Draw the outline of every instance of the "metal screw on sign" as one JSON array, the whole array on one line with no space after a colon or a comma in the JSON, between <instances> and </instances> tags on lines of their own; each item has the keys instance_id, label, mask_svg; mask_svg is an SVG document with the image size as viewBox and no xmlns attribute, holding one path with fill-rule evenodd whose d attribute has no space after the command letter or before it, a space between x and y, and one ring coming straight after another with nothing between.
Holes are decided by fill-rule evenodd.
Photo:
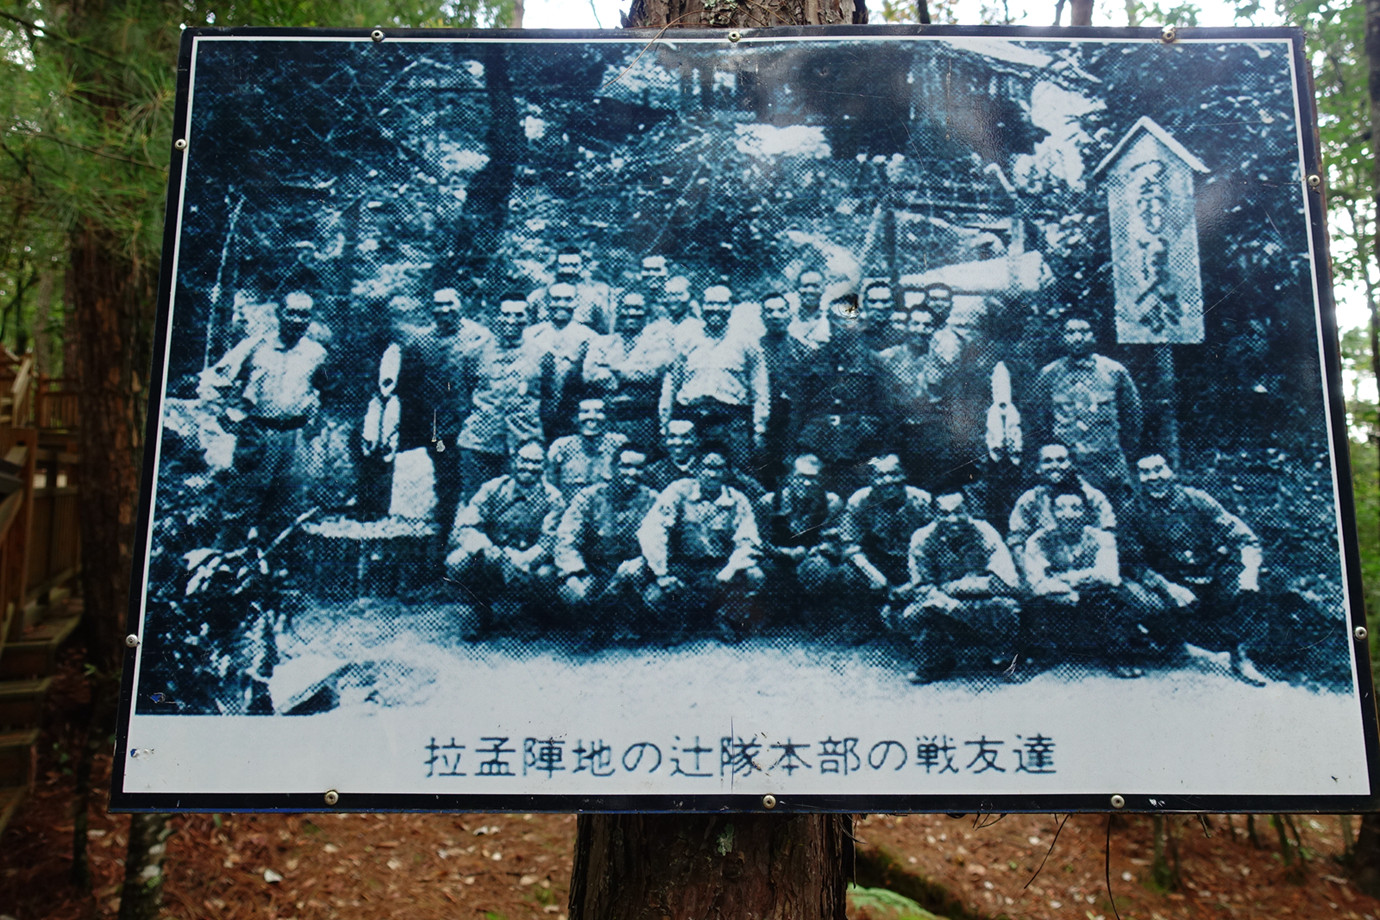
<instances>
[{"instance_id":1,"label":"metal screw on sign","mask_svg":"<svg viewBox=\"0 0 1380 920\"><path fill-rule=\"evenodd\" d=\"M130 634L125 637L125 645L129 648L136 648L139 644L140 641L138 636L134 634Z\"/></svg>"},{"instance_id":2,"label":"metal screw on sign","mask_svg":"<svg viewBox=\"0 0 1380 920\"><path fill-rule=\"evenodd\" d=\"M1368 631L1366 627L1362 626L1357 626L1354 631L1354 635L1357 640L1365 640L1368 635Z\"/></svg>"},{"instance_id":3,"label":"metal screw on sign","mask_svg":"<svg viewBox=\"0 0 1380 920\"><path fill-rule=\"evenodd\" d=\"M183 138L179 138L175 140L174 145L175 149L180 150L185 150L188 145L187 140Z\"/></svg>"},{"instance_id":4,"label":"metal screw on sign","mask_svg":"<svg viewBox=\"0 0 1380 920\"><path fill-rule=\"evenodd\" d=\"M762 799L763 808L770 810L776 808L777 800L775 796L770 794L765 794Z\"/></svg>"},{"instance_id":5,"label":"metal screw on sign","mask_svg":"<svg viewBox=\"0 0 1380 920\"><path fill-rule=\"evenodd\" d=\"M375 42L380 42L384 40L385 36L384 32L380 29L374 29L371 33L370 37Z\"/></svg>"},{"instance_id":6,"label":"metal screw on sign","mask_svg":"<svg viewBox=\"0 0 1380 920\"><path fill-rule=\"evenodd\" d=\"M325 804L329 806L333 806L337 804L339 800L339 793L335 790L329 790L324 795Z\"/></svg>"},{"instance_id":7,"label":"metal screw on sign","mask_svg":"<svg viewBox=\"0 0 1380 920\"><path fill-rule=\"evenodd\" d=\"M1165 26L1162 30L1161 37L1163 43L1167 44L1174 43L1177 39L1177 29L1173 26Z\"/></svg>"},{"instance_id":8,"label":"metal screw on sign","mask_svg":"<svg viewBox=\"0 0 1380 920\"><path fill-rule=\"evenodd\" d=\"M1322 181L1320 175L1316 174L1311 174L1307 176L1306 182L1309 187L1313 189L1316 189L1320 187Z\"/></svg>"},{"instance_id":9,"label":"metal screw on sign","mask_svg":"<svg viewBox=\"0 0 1380 920\"><path fill-rule=\"evenodd\" d=\"M1125 800L1123 796L1119 794L1115 794L1111 796L1110 801L1111 806L1115 809L1120 809L1125 807Z\"/></svg>"},{"instance_id":10,"label":"metal screw on sign","mask_svg":"<svg viewBox=\"0 0 1380 920\"><path fill-rule=\"evenodd\" d=\"M739 42L742 36L740 32L736 30L728 32L728 40L733 43Z\"/></svg>"}]
</instances>

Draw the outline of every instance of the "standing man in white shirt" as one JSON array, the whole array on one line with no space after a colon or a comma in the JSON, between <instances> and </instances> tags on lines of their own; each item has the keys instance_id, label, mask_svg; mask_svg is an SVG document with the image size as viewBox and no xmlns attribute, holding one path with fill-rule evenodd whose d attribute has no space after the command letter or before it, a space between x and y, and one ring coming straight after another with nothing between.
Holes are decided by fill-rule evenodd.
<instances>
[{"instance_id":1,"label":"standing man in white shirt","mask_svg":"<svg viewBox=\"0 0 1380 920\"><path fill-rule=\"evenodd\" d=\"M726 442L734 466L748 468L754 452L762 450L770 411L770 396L766 363L760 344L745 337L729 334L729 321L733 306L733 292L725 285L707 287L702 302L704 333L691 342L666 377L661 396L660 415L664 429L673 417L690 419L704 438Z\"/></svg>"}]
</instances>

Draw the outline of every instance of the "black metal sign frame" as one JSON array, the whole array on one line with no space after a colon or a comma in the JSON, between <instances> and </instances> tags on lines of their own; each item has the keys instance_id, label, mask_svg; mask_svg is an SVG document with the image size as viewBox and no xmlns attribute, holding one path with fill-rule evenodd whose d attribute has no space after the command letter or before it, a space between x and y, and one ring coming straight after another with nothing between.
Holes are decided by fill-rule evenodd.
<instances>
[{"instance_id":1,"label":"black metal sign frame","mask_svg":"<svg viewBox=\"0 0 1380 920\"><path fill-rule=\"evenodd\" d=\"M1376 809L1377 744L1308 67L1297 31L850 27L721 33L188 30L182 48L145 482L111 807L124 811L1342 811Z\"/></svg>"}]
</instances>

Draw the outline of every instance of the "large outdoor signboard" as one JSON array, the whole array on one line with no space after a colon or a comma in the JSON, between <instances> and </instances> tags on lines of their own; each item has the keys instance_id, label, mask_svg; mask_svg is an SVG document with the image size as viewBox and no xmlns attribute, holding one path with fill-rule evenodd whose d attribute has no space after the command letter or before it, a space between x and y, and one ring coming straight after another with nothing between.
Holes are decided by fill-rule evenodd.
<instances>
[{"instance_id":1,"label":"large outdoor signboard","mask_svg":"<svg viewBox=\"0 0 1380 920\"><path fill-rule=\"evenodd\" d=\"M119 809L1004 811L1369 809L1376 804L1376 740L1307 67L1300 34L1282 30L1083 31L901 28L661 33L188 31L183 51L145 487L113 803Z\"/></svg>"}]
</instances>

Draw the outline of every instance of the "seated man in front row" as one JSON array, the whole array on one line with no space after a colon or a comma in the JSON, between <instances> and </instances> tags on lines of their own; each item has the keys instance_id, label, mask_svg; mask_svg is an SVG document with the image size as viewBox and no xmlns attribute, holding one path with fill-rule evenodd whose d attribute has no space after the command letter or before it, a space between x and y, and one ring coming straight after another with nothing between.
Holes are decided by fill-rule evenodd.
<instances>
[{"instance_id":1,"label":"seated man in front row","mask_svg":"<svg viewBox=\"0 0 1380 920\"><path fill-rule=\"evenodd\" d=\"M576 421L578 433L554 439L547 453L546 478L568 502L580 489L598 482L606 482L612 479L619 452L628 439L626 435L608 430L605 401L600 398L579 400Z\"/></svg>"},{"instance_id":2,"label":"seated man in front row","mask_svg":"<svg viewBox=\"0 0 1380 920\"><path fill-rule=\"evenodd\" d=\"M640 448L624 447L619 454L613 480L592 485L578 491L563 514L555 536L554 563L561 582L557 596L577 613L573 628L586 630L592 636L607 637L637 629L636 616L641 607L639 593L648 580L637 535L638 529L656 502L657 494L640 483L647 457Z\"/></svg>"},{"instance_id":3,"label":"seated man in front row","mask_svg":"<svg viewBox=\"0 0 1380 920\"><path fill-rule=\"evenodd\" d=\"M1144 673L1134 662L1146 650L1147 642L1139 627L1137 614L1123 601L1117 547L1113 533L1088 522L1086 489L1075 481L1064 481L1052 487L1049 494L1052 522L1029 536L1019 556L1032 597L1024 612L1027 653L1049 661L1072 661L1108 665L1117 677L1132 678Z\"/></svg>"},{"instance_id":4,"label":"seated man in front row","mask_svg":"<svg viewBox=\"0 0 1380 920\"><path fill-rule=\"evenodd\" d=\"M911 602L892 625L908 636L917 657L916 669L907 677L914 683L926 683L941 679L956 669L967 670L974 676L999 674L1010 665L1018 640L1018 604L1013 598L1018 582L1015 564L1002 538L990 524L969 516L962 490L953 487L935 495L936 519L916 532L910 542L909 568L911 581L897 593L910 596Z\"/></svg>"},{"instance_id":5,"label":"seated man in front row","mask_svg":"<svg viewBox=\"0 0 1380 920\"><path fill-rule=\"evenodd\" d=\"M888 454L870 459L871 484L853 493L847 503L840 526L840 538L843 546L845 595L851 610L877 611L894 598L896 591L909 583L909 548L912 536L935 518L929 492L906 484L899 455ZM858 618L853 627L862 639L874 633L881 625L874 612Z\"/></svg>"},{"instance_id":6,"label":"seated man in front row","mask_svg":"<svg viewBox=\"0 0 1380 920\"><path fill-rule=\"evenodd\" d=\"M1085 522L1105 531L1116 529L1116 517L1110 502L1102 492L1088 483L1076 470L1068 446L1055 442L1040 447L1036 472L1039 482L1018 498L1010 514L1007 542L1014 555L1023 551L1028 539L1038 530L1054 526L1053 499L1054 493L1062 488L1079 491L1084 497Z\"/></svg>"},{"instance_id":7,"label":"seated man in front row","mask_svg":"<svg viewBox=\"0 0 1380 920\"><path fill-rule=\"evenodd\" d=\"M1145 610L1153 638L1168 650L1186 642L1211 651L1228 652L1229 672L1235 679L1257 687L1265 684L1248 655L1250 646L1258 640L1265 625L1259 603L1259 574L1263 559L1260 542L1249 526L1205 492L1179 484L1164 455L1154 453L1138 460L1137 469L1141 490L1133 518L1127 522L1129 573L1135 581L1131 593Z\"/></svg>"},{"instance_id":8,"label":"seated man in front row","mask_svg":"<svg viewBox=\"0 0 1380 920\"><path fill-rule=\"evenodd\" d=\"M494 619L514 620L525 604L541 605L548 595L553 572L549 556L565 504L559 492L542 479L544 452L538 441L523 442L514 455L512 473L487 481L457 513L451 535L446 565L450 577L461 586L466 600L474 604L476 625L473 631L476 638L488 633L496 625Z\"/></svg>"},{"instance_id":9,"label":"seated man in front row","mask_svg":"<svg viewBox=\"0 0 1380 920\"><path fill-rule=\"evenodd\" d=\"M821 481L824 466L814 454L801 454L795 458L780 490L763 496L757 503L759 526L764 542L764 570L772 587L769 595L779 616L810 626L814 632L822 632L832 625L819 611L839 603L842 593L839 581L841 561L838 527L843 505L838 495L825 489Z\"/></svg>"},{"instance_id":10,"label":"seated man in front row","mask_svg":"<svg viewBox=\"0 0 1380 920\"><path fill-rule=\"evenodd\" d=\"M727 449L718 444L706 444L698 465L696 478L673 481L660 495L637 533L643 556L656 582L648 588L645 600L659 618L669 638L680 638L711 627L726 641L738 641L750 630L755 620L756 597L764 577L757 563L761 543L752 507L747 497L724 482L728 465Z\"/></svg>"},{"instance_id":11,"label":"seated man in front row","mask_svg":"<svg viewBox=\"0 0 1380 920\"><path fill-rule=\"evenodd\" d=\"M666 456L648 466L643 481L649 488L658 493L677 480L695 478L701 449L695 423L685 419L674 419L668 423L664 443ZM725 471L725 484L744 494L752 502L758 501L765 493L763 486L752 477L731 465Z\"/></svg>"}]
</instances>

